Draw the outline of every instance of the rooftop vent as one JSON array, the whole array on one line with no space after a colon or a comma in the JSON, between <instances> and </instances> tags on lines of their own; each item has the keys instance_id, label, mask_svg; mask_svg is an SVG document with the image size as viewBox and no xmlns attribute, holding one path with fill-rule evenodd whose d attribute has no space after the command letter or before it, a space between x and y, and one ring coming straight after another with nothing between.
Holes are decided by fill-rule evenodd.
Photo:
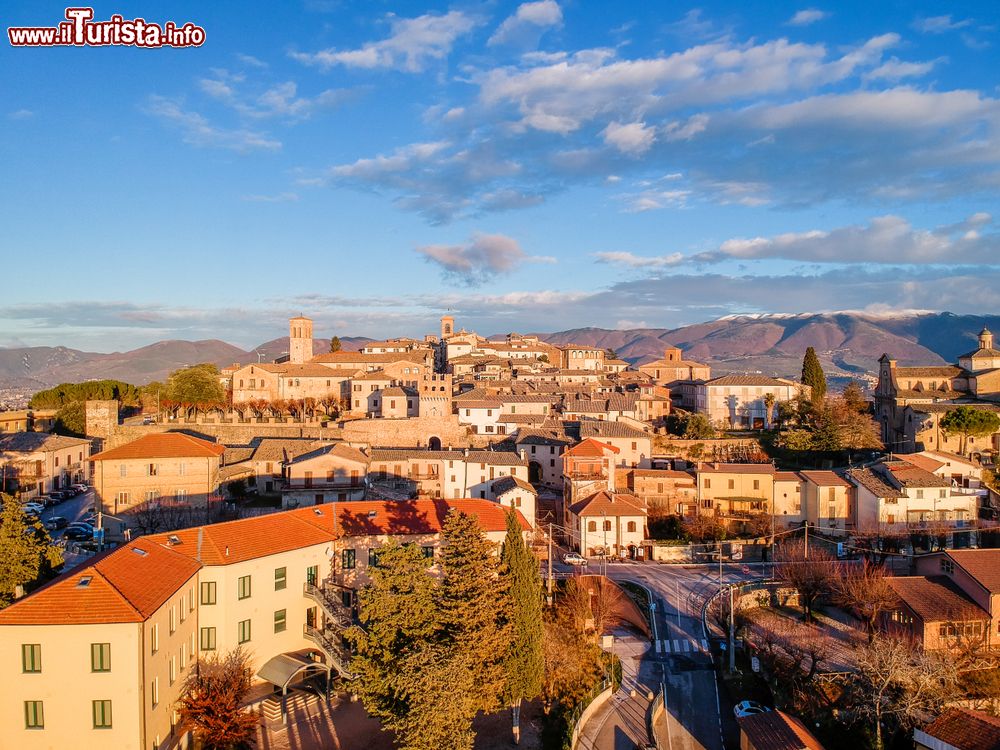
<instances>
[{"instance_id":1,"label":"rooftop vent","mask_svg":"<svg viewBox=\"0 0 1000 750\"><path fill-rule=\"evenodd\" d=\"M322 510L318 508L314 508L313 510L314 514L318 516L322 516L323 515L323 511Z\"/></svg>"},{"instance_id":2,"label":"rooftop vent","mask_svg":"<svg viewBox=\"0 0 1000 750\"><path fill-rule=\"evenodd\" d=\"M137 547L132 547L132 551L141 557L144 557L149 553L145 550L141 549Z\"/></svg>"},{"instance_id":3,"label":"rooftop vent","mask_svg":"<svg viewBox=\"0 0 1000 750\"><path fill-rule=\"evenodd\" d=\"M173 545L177 545L181 544L180 537L175 534L171 534L168 538L169 544Z\"/></svg>"},{"instance_id":4,"label":"rooftop vent","mask_svg":"<svg viewBox=\"0 0 1000 750\"><path fill-rule=\"evenodd\" d=\"M78 588L84 588L88 587L92 579L92 576L82 576L79 580L76 586Z\"/></svg>"},{"instance_id":5,"label":"rooftop vent","mask_svg":"<svg viewBox=\"0 0 1000 750\"><path fill-rule=\"evenodd\" d=\"M377 516L377 511L373 510L369 510L367 515L369 519L373 519Z\"/></svg>"}]
</instances>

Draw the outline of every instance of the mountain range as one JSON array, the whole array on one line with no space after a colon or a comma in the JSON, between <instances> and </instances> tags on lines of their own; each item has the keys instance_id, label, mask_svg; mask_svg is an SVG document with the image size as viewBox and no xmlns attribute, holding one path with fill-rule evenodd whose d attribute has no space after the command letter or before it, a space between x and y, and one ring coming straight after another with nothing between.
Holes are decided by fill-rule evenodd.
<instances>
[{"instance_id":1,"label":"mountain range","mask_svg":"<svg viewBox=\"0 0 1000 750\"><path fill-rule=\"evenodd\" d=\"M886 352L902 365L953 363L961 353L976 348L976 336L984 325L1000 331L1000 315L972 316L947 313L922 313L879 315L845 312L841 313L736 315L674 329L646 329L614 330L589 327L536 335L552 344L574 343L611 349L634 365L662 357L665 346L681 346L686 358L711 364L715 373L754 372L797 378L804 351L809 345L815 348L829 376L837 378L876 372L878 358ZM220 366L259 361L268 362L288 350L288 338L284 337L265 342L248 351L219 340L186 341L176 340L162 341L130 351L104 354L59 347L0 348L0 388L41 389L58 383L113 378L138 385L163 378L175 368L209 361ZM372 338L340 337L344 350L358 350ZM324 351L326 338L316 337L316 352Z\"/></svg>"}]
</instances>

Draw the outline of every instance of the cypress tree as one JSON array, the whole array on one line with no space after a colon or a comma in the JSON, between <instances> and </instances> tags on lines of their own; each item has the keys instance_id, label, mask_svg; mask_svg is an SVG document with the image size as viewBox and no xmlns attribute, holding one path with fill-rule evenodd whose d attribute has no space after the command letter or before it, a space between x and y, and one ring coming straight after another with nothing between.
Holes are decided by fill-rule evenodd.
<instances>
[{"instance_id":1,"label":"cypress tree","mask_svg":"<svg viewBox=\"0 0 1000 750\"><path fill-rule=\"evenodd\" d=\"M510 640L503 662L505 675L504 702L519 713L521 700L530 700L541 693L544 675L542 586L537 559L525 545L523 532L516 513L512 509L507 515L507 531L501 555L501 576L507 579L508 600L506 616L511 629ZM519 742L519 727L514 727L515 742Z\"/></svg>"},{"instance_id":2,"label":"cypress tree","mask_svg":"<svg viewBox=\"0 0 1000 750\"><path fill-rule=\"evenodd\" d=\"M807 348L803 361L801 381L803 385L811 386L811 398L814 403L822 401L826 393L827 387L825 375L814 348L811 346Z\"/></svg>"}]
</instances>

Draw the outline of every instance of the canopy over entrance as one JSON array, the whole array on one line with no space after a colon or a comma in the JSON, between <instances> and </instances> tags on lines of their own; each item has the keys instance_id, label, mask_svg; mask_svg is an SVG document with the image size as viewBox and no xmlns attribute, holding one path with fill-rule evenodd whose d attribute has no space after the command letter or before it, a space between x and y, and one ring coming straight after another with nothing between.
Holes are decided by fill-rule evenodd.
<instances>
[{"instance_id":1,"label":"canopy over entrance","mask_svg":"<svg viewBox=\"0 0 1000 750\"><path fill-rule=\"evenodd\" d=\"M270 658L258 671L256 676L281 688L284 693L288 685L296 675L312 670L326 672L328 681L330 676L331 668L324 663L311 660L297 653L284 653Z\"/></svg>"}]
</instances>

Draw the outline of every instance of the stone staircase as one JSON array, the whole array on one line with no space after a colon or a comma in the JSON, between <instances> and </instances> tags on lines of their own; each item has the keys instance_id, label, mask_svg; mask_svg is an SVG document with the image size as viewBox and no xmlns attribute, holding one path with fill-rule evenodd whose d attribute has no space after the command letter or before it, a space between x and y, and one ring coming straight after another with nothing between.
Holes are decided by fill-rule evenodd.
<instances>
[{"instance_id":1,"label":"stone staircase","mask_svg":"<svg viewBox=\"0 0 1000 750\"><path fill-rule=\"evenodd\" d=\"M286 710L289 715L301 713L320 703L322 699L318 694L304 690L292 689L286 697ZM282 698L280 693L267 698L261 703L260 711L266 724L282 724Z\"/></svg>"}]
</instances>

